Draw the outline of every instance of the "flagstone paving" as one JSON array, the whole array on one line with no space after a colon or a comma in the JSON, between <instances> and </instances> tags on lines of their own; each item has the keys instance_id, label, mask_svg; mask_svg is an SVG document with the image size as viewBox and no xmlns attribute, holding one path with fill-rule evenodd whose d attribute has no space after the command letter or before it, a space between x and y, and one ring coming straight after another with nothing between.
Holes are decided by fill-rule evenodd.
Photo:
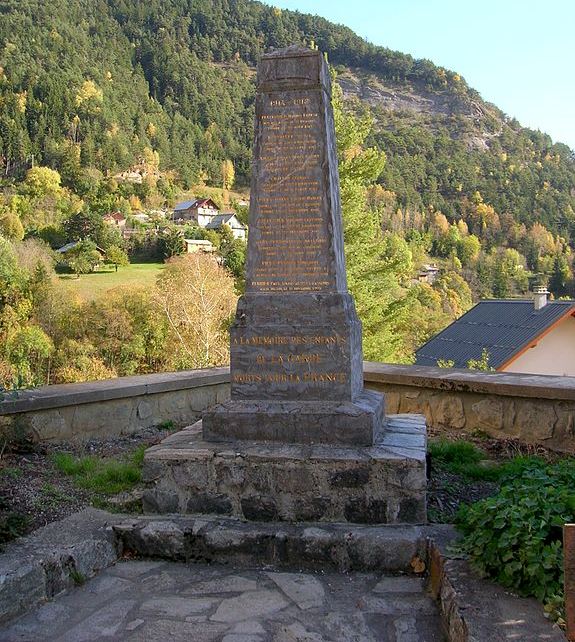
<instances>
[{"instance_id":1,"label":"flagstone paving","mask_svg":"<svg viewBox=\"0 0 575 642\"><path fill-rule=\"evenodd\" d=\"M421 579L414 577L390 577L375 573L306 573L237 569L224 566L188 565L157 561L126 561L109 568L84 585L45 604L0 631L0 641L21 642L91 642L97 640L131 642L206 642L210 641L227 642L439 642L444 640L436 604L427 596Z\"/></svg>"}]
</instances>

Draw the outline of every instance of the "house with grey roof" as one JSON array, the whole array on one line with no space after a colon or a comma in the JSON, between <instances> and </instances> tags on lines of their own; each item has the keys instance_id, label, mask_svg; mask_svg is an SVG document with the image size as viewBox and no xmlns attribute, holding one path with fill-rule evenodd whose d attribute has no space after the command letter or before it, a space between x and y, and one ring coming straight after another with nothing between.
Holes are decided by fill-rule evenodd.
<instances>
[{"instance_id":1,"label":"house with grey roof","mask_svg":"<svg viewBox=\"0 0 575 642\"><path fill-rule=\"evenodd\" d=\"M416 351L416 364L435 366L440 362L450 362L457 368L465 368L470 360L481 360L484 350L488 356L488 365L496 371L507 372L575 376L575 300L549 301L546 288L536 288L533 300L483 300Z\"/></svg>"},{"instance_id":2,"label":"house with grey roof","mask_svg":"<svg viewBox=\"0 0 575 642\"><path fill-rule=\"evenodd\" d=\"M173 213L173 221L185 223L190 222L194 223L201 227L206 227L215 216L219 214L218 208L215 202L209 198L204 198L180 202L176 204Z\"/></svg>"},{"instance_id":3,"label":"house with grey roof","mask_svg":"<svg viewBox=\"0 0 575 642\"><path fill-rule=\"evenodd\" d=\"M223 225L227 225L231 230L234 238L245 240L247 235L247 227L243 224L241 222L234 213L228 213L226 214L220 214L216 216L206 225L206 229L212 229L217 230Z\"/></svg>"},{"instance_id":4,"label":"house with grey roof","mask_svg":"<svg viewBox=\"0 0 575 642\"><path fill-rule=\"evenodd\" d=\"M79 245L80 241L73 241L66 244L55 250L55 252L64 255L68 252L74 248ZM96 245L96 249L100 254L103 258L106 254L106 251L101 247Z\"/></svg>"}]
</instances>

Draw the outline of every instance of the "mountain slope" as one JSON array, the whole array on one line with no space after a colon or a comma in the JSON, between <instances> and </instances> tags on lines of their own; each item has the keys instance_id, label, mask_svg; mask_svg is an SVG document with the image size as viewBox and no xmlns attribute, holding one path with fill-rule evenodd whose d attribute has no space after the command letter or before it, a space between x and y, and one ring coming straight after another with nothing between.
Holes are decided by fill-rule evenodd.
<instances>
[{"instance_id":1,"label":"mountain slope","mask_svg":"<svg viewBox=\"0 0 575 642\"><path fill-rule=\"evenodd\" d=\"M233 161L238 182L247 183L250 167L255 63L267 48L314 41L338 69L340 82L348 96L356 96L371 107L377 124L371 143L384 150L389 160L380 182L396 193L399 207L443 211L450 220L469 218L470 202L478 195L501 215L527 227L538 221L567 240L575 236L575 162L571 150L542 134L525 129L485 102L458 74L403 54L367 43L348 29L315 16L282 10L246 0L54 0L48 6L40 0L5 0L0 8L0 100L0 152L4 176L17 181L34 160L59 169L66 184L76 188L88 167L106 174L126 169L150 149L158 152L162 169L175 171L176 180L188 187L201 177L215 185L220 181L221 163L227 157Z\"/></svg>"}]
</instances>

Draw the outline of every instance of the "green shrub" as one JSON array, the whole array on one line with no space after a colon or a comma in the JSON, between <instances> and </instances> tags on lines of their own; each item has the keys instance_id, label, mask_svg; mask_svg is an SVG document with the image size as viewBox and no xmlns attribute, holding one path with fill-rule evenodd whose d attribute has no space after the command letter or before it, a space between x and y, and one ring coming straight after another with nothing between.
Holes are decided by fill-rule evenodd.
<instances>
[{"instance_id":1,"label":"green shrub","mask_svg":"<svg viewBox=\"0 0 575 642\"><path fill-rule=\"evenodd\" d=\"M12 511L5 514L0 515L0 550L2 550L4 544L20 536L25 534L28 529L30 521L27 515Z\"/></svg>"},{"instance_id":2,"label":"green shrub","mask_svg":"<svg viewBox=\"0 0 575 642\"><path fill-rule=\"evenodd\" d=\"M485 575L522 594L534 596L544 603L548 611L557 619L561 617L563 579L562 526L575 519L575 459L566 460L549 466L539 459L519 459L510 470L498 494L469 506L461 506L457 518L457 523L464 536L459 549L468 554L475 567Z\"/></svg>"}]
</instances>

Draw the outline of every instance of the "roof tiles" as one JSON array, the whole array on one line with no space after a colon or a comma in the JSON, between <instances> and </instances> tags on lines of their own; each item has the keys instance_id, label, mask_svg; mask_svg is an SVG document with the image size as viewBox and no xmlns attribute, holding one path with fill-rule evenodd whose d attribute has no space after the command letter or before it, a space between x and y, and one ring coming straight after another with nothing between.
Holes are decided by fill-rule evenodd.
<instances>
[{"instance_id":1,"label":"roof tiles","mask_svg":"<svg viewBox=\"0 0 575 642\"><path fill-rule=\"evenodd\" d=\"M557 321L570 312L575 312L575 301L556 301L550 302L537 312L531 300L483 300L416 351L416 364L421 365L437 365L438 360L453 361L454 367L465 368L469 359L480 359L485 348L488 352L490 366L497 369L534 340Z\"/></svg>"}]
</instances>

